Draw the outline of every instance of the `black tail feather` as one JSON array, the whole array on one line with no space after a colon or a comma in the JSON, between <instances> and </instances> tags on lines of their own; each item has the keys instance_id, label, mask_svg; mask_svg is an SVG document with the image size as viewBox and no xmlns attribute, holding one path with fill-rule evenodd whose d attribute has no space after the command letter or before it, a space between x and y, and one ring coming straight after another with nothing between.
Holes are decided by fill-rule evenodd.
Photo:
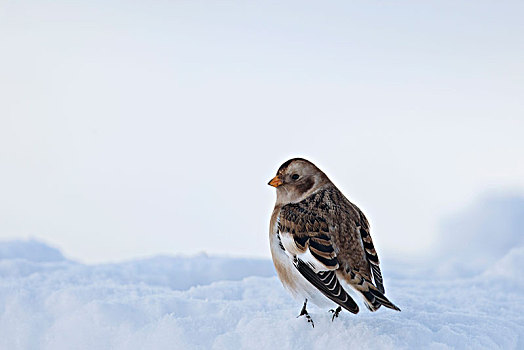
<instances>
[{"instance_id":1,"label":"black tail feather","mask_svg":"<svg viewBox=\"0 0 524 350\"><path fill-rule=\"evenodd\" d=\"M360 291L366 300L368 305L368 307L371 311L375 311L382 306L398 311L402 311L398 307L391 302L385 295L374 286L368 283L368 289Z\"/></svg>"}]
</instances>

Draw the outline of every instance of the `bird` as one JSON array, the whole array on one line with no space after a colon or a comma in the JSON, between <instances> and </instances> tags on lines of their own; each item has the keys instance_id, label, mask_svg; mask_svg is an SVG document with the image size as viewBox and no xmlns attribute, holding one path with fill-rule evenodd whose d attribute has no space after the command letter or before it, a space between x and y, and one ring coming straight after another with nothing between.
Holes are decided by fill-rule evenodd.
<instances>
[{"instance_id":1,"label":"bird","mask_svg":"<svg viewBox=\"0 0 524 350\"><path fill-rule=\"evenodd\" d=\"M298 317L304 316L314 328L313 320L307 311L308 300L319 306L332 305L338 308L328 310L333 313L332 321L338 317L343 308L354 314L359 313L359 307L345 289L352 290L361 296L366 307L373 312L383 306L397 311L401 310L385 296L385 289L378 256L370 234L370 225L364 214L356 205L349 201L331 181L326 174L311 162L302 158L292 158L282 164L268 184L276 188L276 200L270 221L269 237L272 259L279 278L286 289L296 298L305 301Z\"/></svg>"}]
</instances>

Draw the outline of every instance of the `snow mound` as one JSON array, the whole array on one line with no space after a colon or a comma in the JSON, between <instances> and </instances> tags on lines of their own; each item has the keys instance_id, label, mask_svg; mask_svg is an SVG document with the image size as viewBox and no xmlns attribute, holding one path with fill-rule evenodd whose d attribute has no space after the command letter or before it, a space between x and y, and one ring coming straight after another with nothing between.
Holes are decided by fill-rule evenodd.
<instances>
[{"instance_id":1,"label":"snow mound","mask_svg":"<svg viewBox=\"0 0 524 350\"><path fill-rule=\"evenodd\" d=\"M271 261L264 259L230 258L210 257L205 254L201 254L193 257L177 257L161 256L148 259L131 261L118 264L108 264L93 266L89 269L99 278L110 278L121 283L142 283L153 286L165 286L173 289L184 290L193 286L210 284L215 281L228 280L240 280L246 277L253 276L269 277L276 275Z\"/></svg>"},{"instance_id":2,"label":"snow mound","mask_svg":"<svg viewBox=\"0 0 524 350\"><path fill-rule=\"evenodd\" d=\"M115 264L89 266L67 261L30 261L16 257L16 251L26 256L33 248L37 251L43 247L32 242L3 245L4 259L0 261L0 349L226 349L237 348L256 349L279 348L345 349L352 348L395 349L524 349L524 282L519 268L524 260L524 249L514 249L490 269L477 277L449 280L389 279L385 276L388 296L404 310L400 313L385 309L372 314L363 307L357 316L345 312L333 322L328 311L311 306L309 311L315 322L314 329L302 318L296 318L301 305L289 296L271 270L266 278L269 261L261 260L214 258L203 255L187 258L161 257ZM17 248L6 254L6 247Z\"/></svg>"},{"instance_id":3,"label":"snow mound","mask_svg":"<svg viewBox=\"0 0 524 350\"><path fill-rule=\"evenodd\" d=\"M471 276L481 273L499 260L510 250L516 247L524 246L524 198L518 196L492 195L483 198L468 208L449 217L441 226L439 240L440 261L446 261L440 267L440 274L450 276Z\"/></svg>"},{"instance_id":4,"label":"snow mound","mask_svg":"<svg viewBox=\"0 0 524 350\"><path fill-rule=\"evenodd\" d=\"M524 274L522 270L524 266L524 246L512 249L509 253L482 274L482 276L490 280L497 280L501 283L505 283L506 287L511 286L515 288L522 288L524 291Z\"/></svg>"},{"instance_id":5,"label":"snow mound","mask_svg":"<svg viewBox=\"0 0 524 350\"><path fill-rule=\"evenodd\" d=\"M14 241L0 242L0 260L9 259L22 259L35 262L51 262L65 260L62 254L59 250L34 240L25 241L19 240Z\"/></svg>"}]
</instances>

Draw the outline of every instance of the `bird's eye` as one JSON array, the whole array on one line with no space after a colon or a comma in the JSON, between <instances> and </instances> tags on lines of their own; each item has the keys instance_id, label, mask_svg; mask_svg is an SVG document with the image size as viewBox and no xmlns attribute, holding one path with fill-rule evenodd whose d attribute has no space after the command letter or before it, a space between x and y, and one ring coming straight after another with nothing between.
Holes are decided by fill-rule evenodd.
<instances>
[{"instance_id":1,"label":"bird's eye","mask_svg":"<svg viewBox=\"0 0 524 350\"><path fill-rule=\"evenodd\" d=\"M300 177L299 176L298 174L294 174L290 177L294 180L296 180Z\"/></svg>"}]
</instances>

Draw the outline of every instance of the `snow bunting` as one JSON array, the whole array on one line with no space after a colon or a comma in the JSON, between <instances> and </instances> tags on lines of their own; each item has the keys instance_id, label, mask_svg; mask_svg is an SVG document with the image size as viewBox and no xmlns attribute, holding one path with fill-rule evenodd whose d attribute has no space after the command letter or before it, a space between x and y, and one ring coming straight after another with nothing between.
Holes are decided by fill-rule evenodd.
<instances>
[{"instance_id":1,"label":"snow bunting","mask_svg":"<svg viewBox=\"0 0 524 350\"><path fill-rule=\"evenodd\" d=\"M314 324L306 309L308 299L320 306L338 304L336 310L331 309L333 321L343 308L355 314L360 310L357 305L341 284L347 285L362 296L366 306L371 311L376 311L381 305L399 311L401 310L386 298L378 257L369 232L369 223L360 209L346 198L320 169L305 159L293 158L282 164L269 184L276 188L277 196L270 223L270 245L273 261L278 275L283 284L294 296L305 300L299 316L305 315L308 321Z\"/></svg>"}]
</instances>

